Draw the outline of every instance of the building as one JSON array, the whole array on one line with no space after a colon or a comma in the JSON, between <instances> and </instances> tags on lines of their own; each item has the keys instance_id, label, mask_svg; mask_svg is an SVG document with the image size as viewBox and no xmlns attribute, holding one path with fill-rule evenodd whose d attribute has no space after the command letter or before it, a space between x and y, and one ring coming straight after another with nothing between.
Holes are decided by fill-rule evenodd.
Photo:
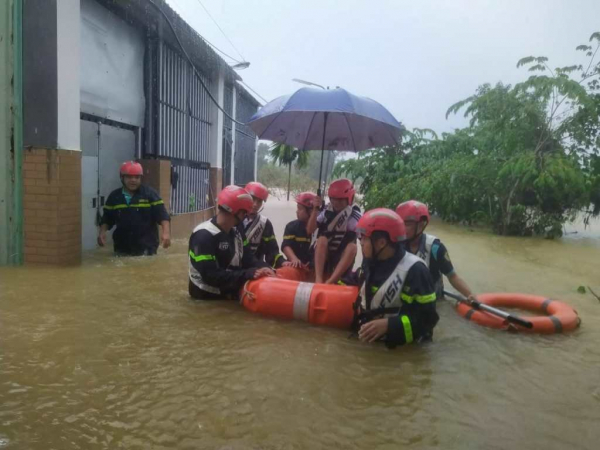
<instances>
[{"instance_id":1,"label":"building","mask_svg":"<svg viewBox=\"0 0 600 450\"><path fill-rule=\"evenodd\" d=\"M6 0L0 7L0 35L9 37L0 43L3 60L13 62L0 71L0 85L7 88L0 98L0 177L5 181L0 186L0 220L0 263L40 263L71 264L80 262L82 252L96 248L97 225L105 198L120 184L118 169L123 160L139 159L145 170L145 182L158 190L172 215L173 237L187 236L195 224L214 214L214 199L223 186L232 182L243 184L255 178L257 140L250 128L232 121L229 116L244 124L260 105L238 82L242 79L202 38L162 0Z\"/></svg>"}]
</instances>

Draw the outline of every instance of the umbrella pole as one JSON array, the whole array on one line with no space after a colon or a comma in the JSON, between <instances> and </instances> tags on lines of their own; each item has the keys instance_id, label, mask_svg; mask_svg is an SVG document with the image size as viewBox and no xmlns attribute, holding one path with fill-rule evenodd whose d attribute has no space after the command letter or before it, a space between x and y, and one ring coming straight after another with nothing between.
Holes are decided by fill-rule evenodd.
<instances>
[{"instance_id":1,"label":"umbrella pole","mask_svg":"<svg viewBox=\"0 0 600 450\"><path fill-rule=\"evenodd\" d=\"M317 193L318 197L322 197L321 182L322 182L323 160L324 158L325 144L326 128L327 124L328 114L326 111L324 114L324 126L323 130L322 149L320 165L319 179L319 183Z\"/></svg>"},{"instance_id":2,"label":"umbrella pole","mask_svg":"<svg viewBox=\"0 0 600 450\"><path fill-rule=\"evenodd\" d=\"M319 178L319 182L318 187L317 194L320 198L322 196L322 192L321 188L322 184L322 174L323 166L324 150L322 150L321 156L320 169Z\"/></svg>"}]
</instances>

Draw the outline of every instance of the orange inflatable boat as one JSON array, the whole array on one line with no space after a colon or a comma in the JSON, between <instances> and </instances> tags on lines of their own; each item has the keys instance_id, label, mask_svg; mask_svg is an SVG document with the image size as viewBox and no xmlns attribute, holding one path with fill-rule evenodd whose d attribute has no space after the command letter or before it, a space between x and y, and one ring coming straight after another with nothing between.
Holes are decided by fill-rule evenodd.
<instances>
[{"instance_id":1,"label":"orange inflatable boat","mask_svg":"<svg viewBox=\"0 0 600 450\"><path fill-rule=\"evenodd\" d=\"M305 282L314 281L314 272L307 269L301 268L286 267L282 267L276 270L277 277L285 279L290 280Z\"/></svg>"},{"instance_id":2,"label":"orange inflatable boat","mask_svg":"<svg viewBox=\"0 0 600 450\"><path fill-rule=\"evenodd\" d=\"M247 310L267 316L285 319L297 319L307 321L312 324L350 329L354 316L353 306L359 294L359 288L354 286L346 286L317 284L277 277L267 277L247 282L240 294L241 302ZM294 269L293 275L298 278L305 276L298 270Z\"/></svg>"},{"instance_id":3,"label":"orange inflatable boat","mask_svg":"<svg viewBox=\"0 0 600 450\"><path fill-rule=\"evenodd\" d=\"M488 306L514 308L543 313L545 315L535 316L520 316L532 323L533 327L529 329L516 325L516 328L520 331L545 334L560 333L576 329L581 322L576 311L567 304L540 296L515 293L491 293L477 295L477 300ZM459 314L467 319L484 326L501 329L508 329L508 323L502 318L473 308L467 304L459 302L456 307Z\"/></svg>"}]
</instances>

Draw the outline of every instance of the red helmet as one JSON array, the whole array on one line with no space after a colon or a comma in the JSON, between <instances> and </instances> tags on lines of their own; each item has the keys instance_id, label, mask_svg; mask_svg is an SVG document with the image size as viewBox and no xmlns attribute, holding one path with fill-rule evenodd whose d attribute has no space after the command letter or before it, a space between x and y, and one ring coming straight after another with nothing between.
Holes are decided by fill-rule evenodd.
<instances>
[{"instance_id":1,"label":"red helmet","mask_svg":"<svg viewBox=\"0 0 600 450\"><path fill-rule=\"evenodd\" d=\"M120 175L139 176L143 176L143 170L142 165L134 161L127 161L122 164L120 168Z\"/></svg>"},{"instance_id":2,"label":"red helmet","mask_svg":"<svg viewBox=\"0 0 600 450\"><path fill-rule=\"evenodd\" d=\"M243 188L233 185L229 185L220 192L217 199L218 206L233 214L237 214L240 210L244 210L247 212L252 210L253 202L251 195Z\"/></svg>"},{"instance_id":3,"label":"red helmet","mask_svg":"<svg viewBox=\"0 0 600 450\"><path fill-rule=\"evenodd\" d=\"M420 222L424 217L430 223L430 214L427 205L421 202L414 200L409 200L398 205L396 209L396 213L405 221L413 221Z\"/></svg>"},{"instance_id":4,"label":"red helmet","mask_svg":"<svg viewBox=\"0 0 600 450\"><path fill-rule=\"evenodd\" d=\"M329 185L328 194L328 198L343 198L347 199L349 203L353 202L355 191L353 184L349 179L339 179L334 181Z\"/></svg>"},{"instance_id":5,"label":"red helmet","mask_svg":"<svg viewBox=\"0 0 600 450\"><path fill-rule=\"evenodd\" d=\"M403 240L406 238L406 234L404 222L401 217L391 210L386 208L376 208L365 213L358 222L356 228L357 234L368 237L372 235L373 232L378 231L387 232L391 242L395 243Z\"/></svg>"},{"instance_id":6,"label":"red helmet","mask_svg":"<svg viewBox=\"0 0 600 450\"><path fill-rule=\"evenodd\" d=\"M314 201L317 197L317 195L311 192L302 192L296 196L295 201L299 204L304 206L308 208L312 208L314 206L313 203Z\"/></svg>"},{"instance_id":7,"label":"red helmet","mask_svg":"<svg viewBox=\"0 0 600 450\"><path fill-rule=\"evenodd\" d=\"M266 187L262 183L258 182L250 182L245 186L245 190L251 195L264 201L266 201L268 197L269 193Z\"/></svg>"}]
</instances>

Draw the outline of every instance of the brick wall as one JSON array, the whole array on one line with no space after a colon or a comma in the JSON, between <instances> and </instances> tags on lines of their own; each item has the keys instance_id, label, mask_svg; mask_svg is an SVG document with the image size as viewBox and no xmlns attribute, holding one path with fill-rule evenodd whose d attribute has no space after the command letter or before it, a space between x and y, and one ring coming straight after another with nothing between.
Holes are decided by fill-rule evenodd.
<instances>
[{"instance_id":1,"label":"brick wall","mask_svg":"<svg viewBox=\"0 0 600 450\"><path fill-rule=\"evenodd\" d=\"M148 159L139 161L143 165L144 172L143 183L155 189L163 200L168 212L170 209L171 179L171 162L167 160Z\"/></svg>"},{"instance_id":2,"label":"brick wall","mask_svg":"<svg viewBox=\"0 0 600 450\"><path fill-rule=\"evenodd\" d=\"M23 172L24 194L23 204L24 214L25 263L43 263L63 265L70 264L79 264L81 260L81 153L77 151L46 149L26 149L24 153Z\"/></svg>"}]
</instances>

